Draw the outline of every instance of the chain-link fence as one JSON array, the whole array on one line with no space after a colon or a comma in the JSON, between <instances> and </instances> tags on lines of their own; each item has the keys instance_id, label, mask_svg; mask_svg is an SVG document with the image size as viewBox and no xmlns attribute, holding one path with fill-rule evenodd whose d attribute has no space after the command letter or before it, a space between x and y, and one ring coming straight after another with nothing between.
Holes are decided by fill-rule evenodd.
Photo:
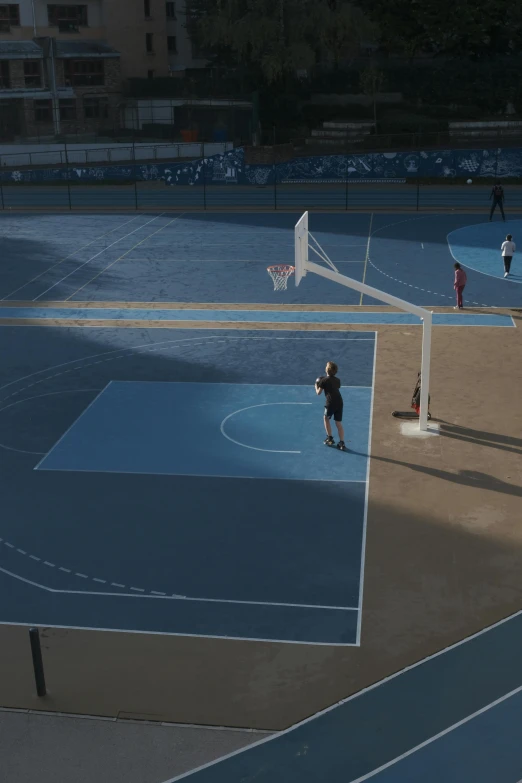
<instances>
[{"instance_id":1,"label":"chain-link fence","mask_svg":"<svg viewBox=\"0 0 522 783\"><path fill-rule=\"evenodd\" d=\"M315 155L301 153L291 144L266 147L236 147L212 143L118 145L76 149L66 145L57 149L17 153L17 161L2 156L0 172L0 199L2 208L79 209L231 209L301 210L308 209L341 210L416 210L487 209L493 181L502 180L506 194L506 209L522 208L522 146L455 149L410 149L405 151L355 152Z\"/></svg>"}]
</instances>

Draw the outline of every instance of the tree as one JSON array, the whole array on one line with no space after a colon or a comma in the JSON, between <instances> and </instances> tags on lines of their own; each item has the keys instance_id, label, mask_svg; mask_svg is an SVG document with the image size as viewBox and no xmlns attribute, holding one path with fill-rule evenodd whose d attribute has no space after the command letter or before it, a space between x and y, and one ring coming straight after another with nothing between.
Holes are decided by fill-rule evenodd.
<instances>
[{"instance_id":1,"label":"tree","mask_svg":"<svg viewBox=\"0 0 522 783\"><path fill-rule=\"evenodd\" d=\"M488 0L402 0L357 0L379 28L381 44L390 51L401 51L412 58L420 51L453 56L480 58L508 53L510 46L520 45L521 27L521 9L518 0L498 0L493 4Z\"/></svg>"},{"instance_id":2,"label":"tree","mask_svg":"<svg viewBox=\"0 0 522 783\"><path fill-rule=\"evenodd\" d=\"M187 0L189 32L207 47L214 48L225 47L235 54L239 62L248 64L259 69L263 77L269 82L279 81L286 75L301 69L308 69L315 64L318 50L324 49L337 61L346 46L368 32L369 27L361 10L345 0Z\"/></svg>"}]
</instances>

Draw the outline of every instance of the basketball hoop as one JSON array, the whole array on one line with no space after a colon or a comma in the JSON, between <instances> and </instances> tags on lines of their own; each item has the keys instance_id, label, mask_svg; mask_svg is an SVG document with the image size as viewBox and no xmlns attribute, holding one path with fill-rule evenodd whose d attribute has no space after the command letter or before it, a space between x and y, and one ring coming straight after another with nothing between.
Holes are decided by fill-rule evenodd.
<instances>
[{"instance_id":1,"label":"basketball hoop","mask_svg":"<svg viewBox=\"0 0 522 783\"><path fill-rule=\"evenodd\" d=\"M267 270L274 284L274 291L280 291L287 290L287 285L289 277L294 274L295 270L294 266L288 265L276 265L267 267Z\"/></svg>"}]
</instances>

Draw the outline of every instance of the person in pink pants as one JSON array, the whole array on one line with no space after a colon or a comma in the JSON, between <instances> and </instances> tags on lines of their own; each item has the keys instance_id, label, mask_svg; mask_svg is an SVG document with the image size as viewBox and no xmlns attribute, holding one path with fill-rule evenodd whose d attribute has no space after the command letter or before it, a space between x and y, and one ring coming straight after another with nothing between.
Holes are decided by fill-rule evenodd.
<instances>
[{"instance_id":1,"label":"person in pink pants","mask_svg":"<svg viewBox=\"0 0 522 783\"><path fill-rule=\"evenodd\" d=\"M454 265L455 273L454 284L454 288L456 292L457 304L454 309L463 309L463 291L467 282L467 276L464 270L462 269L460 264L457 261Z\"/></svg>"}]
</instances>

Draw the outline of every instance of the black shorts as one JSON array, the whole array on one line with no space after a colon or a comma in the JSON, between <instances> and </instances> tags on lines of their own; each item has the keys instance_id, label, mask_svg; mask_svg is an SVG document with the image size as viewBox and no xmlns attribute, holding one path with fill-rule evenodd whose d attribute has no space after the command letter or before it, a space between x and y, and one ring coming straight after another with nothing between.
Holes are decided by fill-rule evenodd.
<instances>
[{"instance_id":1,"label":"black shorts","mask_svg":"<svg viewBox=\"0 0 522 783\"><path fill-rule=\"evenodd\" d=\"M343 405L328 404L330 405L325 406L324 413L324 417L330 419L333 417L335 422L342 422L343 412Z\"/></svg>"}]
</instances>

